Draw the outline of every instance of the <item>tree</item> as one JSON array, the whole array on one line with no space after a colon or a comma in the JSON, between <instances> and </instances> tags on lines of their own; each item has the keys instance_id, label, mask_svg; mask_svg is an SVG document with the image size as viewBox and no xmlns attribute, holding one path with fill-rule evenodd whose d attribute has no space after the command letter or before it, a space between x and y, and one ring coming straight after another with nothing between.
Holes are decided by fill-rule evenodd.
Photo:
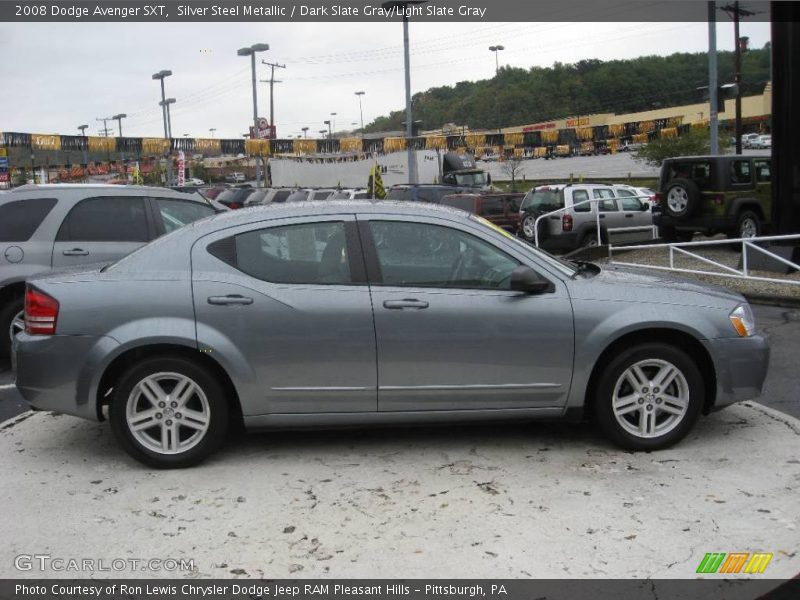
<instances>
[{"instance_id":1,"label":"tree","mask_svg":"<svg viewBox=\"0 0 800 600\"><path fill-rule=\"evenodd\" d=\"M682 156L705 155L710 154L710 134L707 130L699 131L691 130L682 135L672 138L658 138L646 144L632 154L634 159L655 167L660 166L666 158ZM719 140L720 152L724 153L729 144L725 136L721 135Z\"/></svg>"},{"instance_id":2,"label":"tree","mask_svg":"<svg viewBox=\"0 0 800 600\"><path fill-rule=\"evenodd\" d=\"M511 190L512 192L516 191L515 186L517 178L524 173L524 168L522 157L512 156L507 158L502 162L500 164L500 168L501 172L509 177L511 181Z\"/></svg>"}]
</instances>

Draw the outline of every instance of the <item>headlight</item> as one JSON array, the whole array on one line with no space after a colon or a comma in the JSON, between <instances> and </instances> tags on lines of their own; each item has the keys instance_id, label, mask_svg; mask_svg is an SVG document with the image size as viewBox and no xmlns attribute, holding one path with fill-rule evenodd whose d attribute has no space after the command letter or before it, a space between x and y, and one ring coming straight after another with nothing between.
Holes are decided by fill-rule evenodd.
<instances>
[{"instance_id":1,"label":"headlight","mask_svg":"<svg viewBox=\"0 0 800 600\"><path fill-rule=\"evenodd\" d=\"M734 328L740 337L747 337L753 335L755 332L755 321L749 305L745 303L740 305L730 313L729 318Z\"/></svg>"}]
</instances>

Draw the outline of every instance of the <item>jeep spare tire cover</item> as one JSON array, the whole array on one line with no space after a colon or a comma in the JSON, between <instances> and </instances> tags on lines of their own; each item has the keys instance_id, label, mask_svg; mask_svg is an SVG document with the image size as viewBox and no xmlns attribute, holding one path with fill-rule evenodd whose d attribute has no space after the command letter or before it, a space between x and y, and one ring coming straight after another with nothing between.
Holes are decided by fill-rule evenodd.
<instances>
[{"instance_id":1,"label":"jeep spare tire cover","mask_svg":"<svg viewBox=\"0 0 800 600\"><path fill-rule=\"evenodd\" d=\"M694 214L699 206L701 193L697 184L693 181L689 179L678 178L670 182L666 189L664 196L664 206L667 213L671 216L677 218L685 218Z\"/></svg>"}]
</instances>

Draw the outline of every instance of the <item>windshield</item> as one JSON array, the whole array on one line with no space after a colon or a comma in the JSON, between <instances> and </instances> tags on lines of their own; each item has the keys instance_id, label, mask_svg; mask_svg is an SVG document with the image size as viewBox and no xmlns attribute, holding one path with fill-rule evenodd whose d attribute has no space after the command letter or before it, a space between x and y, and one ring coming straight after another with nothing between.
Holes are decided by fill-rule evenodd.
<instances>
[{"instance_id":1,"label":"windshield","mask_svg":"<svg viewBox=\"0 0 800 600\"><path fill-rule=\"evenodd\" d=\"M521 209L526 210L532 209L546 212L559 209L564 207L564 200L560 190L556 188L537 188L529 192L522 201Z\"/></svg>"},{"instance_id":2,"label":"windshield","mask_svg":"<svg viewBox=\"0 0 800 600\"><path fill-rule=\"evenodd\" d=\"M456 183L462 186L483 186L487 184L486 172L472 172L470 173L455 173Z\"/></svg>"}]
</instances>

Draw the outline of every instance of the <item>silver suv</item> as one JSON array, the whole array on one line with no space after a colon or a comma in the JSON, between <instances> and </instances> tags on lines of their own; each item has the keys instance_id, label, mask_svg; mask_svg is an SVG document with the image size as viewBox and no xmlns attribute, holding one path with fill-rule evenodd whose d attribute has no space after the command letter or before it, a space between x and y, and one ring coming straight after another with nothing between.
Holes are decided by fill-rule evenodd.
<instances>
[{"instance_id":1,"label":"silver suv","mask_svg":"<svg viewBox=\"0 0 800 600\"><path fill-rule=\"evenodd\" d=\"M8 357L12 338L25 327L22 310L26 277L55 269L90 263L115 261L153 239L198 219L215 214L216 210L198 193L184 193L162 188L134 186L55 184L22 186L0 198L0 327L0 358Z\"/></svg>"},{"instance_id":2,"label":"silver suv","mask_svg":"<svg viewBox=\"0 0 800 600\"><path fill-rule=\"evenodd\" d=\"M535 240L535 223L537 218L550 212L563 209L560 213L553 214L539 221L539 246L549 250L568 251L587 246L597 246L597 215L599 211L601 243L628 243L653 239L653 219L649 203L639 198L635 189L622 185L590 184L557 184L534 187L525 197L520 207L520 232L529 241ZM584 203L590 199L597 202Z\"/></svg>"}]
</instances>

